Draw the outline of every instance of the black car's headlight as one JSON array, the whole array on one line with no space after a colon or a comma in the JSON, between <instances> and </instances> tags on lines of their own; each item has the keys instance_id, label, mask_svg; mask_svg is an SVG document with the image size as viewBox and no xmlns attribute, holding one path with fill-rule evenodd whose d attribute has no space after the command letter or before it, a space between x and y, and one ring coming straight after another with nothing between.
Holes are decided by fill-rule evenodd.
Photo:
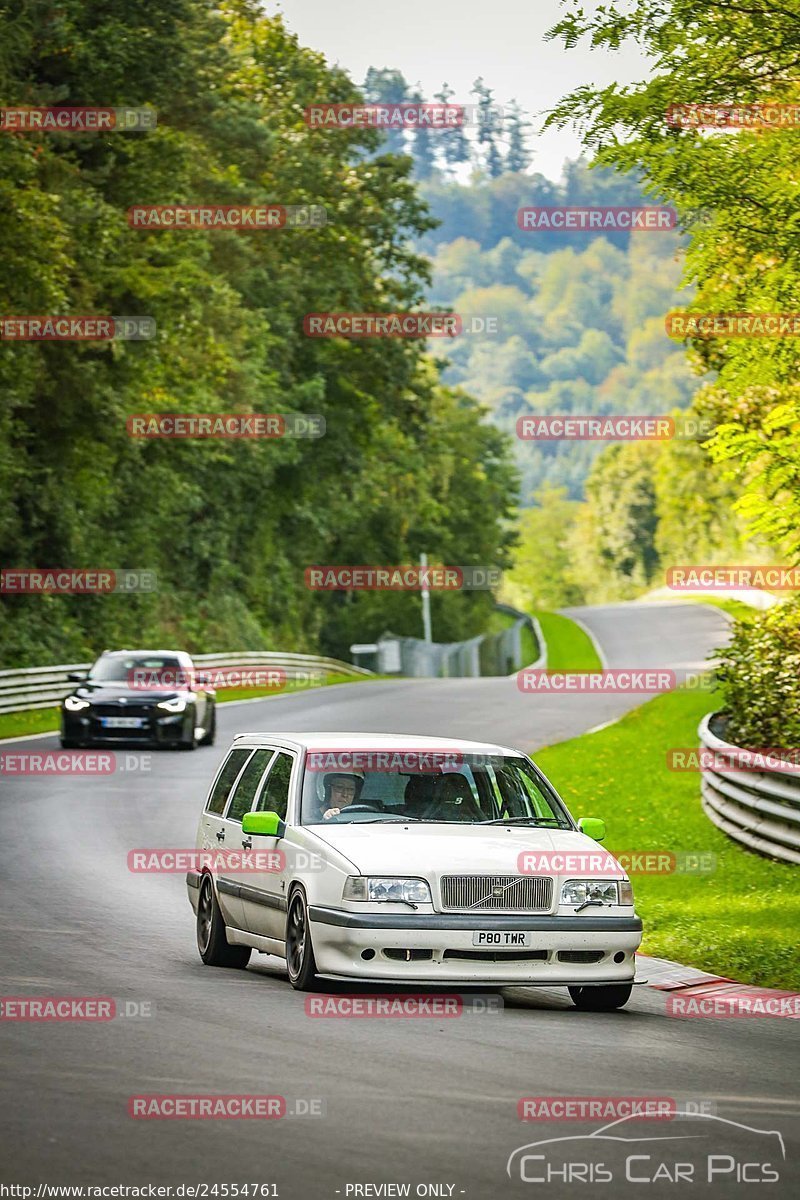
<instances>
[{"instance_id":1,"label":"black car's headlight","mask_svg":"<svg viewBox=\"0 0 800 1200\"><path fill-rule=\"evenodd\" d=\"M185 711L187 703L186 699L179 697L175 697L171 699L159 702L156 707L162 710L172 713L179 713Z\"/></svg>"},{"instance_id":2,"label":"black car's headlight","mask_svg":"<svg viewBox=\"0 0 800 1200\"><path fill-rule=\"evenodd\" d=\"M74 712L80 711L90 706L90 701L71 695L65 698L64 702L64 706L67 711Z\"/></svg>"}]
</instances>

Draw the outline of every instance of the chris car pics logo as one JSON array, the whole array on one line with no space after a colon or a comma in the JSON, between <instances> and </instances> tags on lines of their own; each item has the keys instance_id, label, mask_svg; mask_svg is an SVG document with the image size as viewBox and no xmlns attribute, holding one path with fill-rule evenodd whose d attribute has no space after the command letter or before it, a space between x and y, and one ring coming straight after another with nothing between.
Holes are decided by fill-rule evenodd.
<instances>
[{"instance_id":1,"label":"chris car pics logo","mask_svg":"<svg viewBox=\"0 0 800 1200\"><path fill-rule=\"evenodd\" d=\"M533 1141L514 1150L507 1160L507 1176L527 1184L616 1184L625 1196L637 1196L635 1188L659 1183L667 1185L717 1184L715 1195L723 1195L725 1186L777 1183L782 1177L787 1160L783 1135L775 1129L761 1129L705 1112L690 1111L673 1114L666 1127L654 1128L653 1122L639 1113L623 1116L585 1135L567 1135Z\"/></svg>"}]
</instances>

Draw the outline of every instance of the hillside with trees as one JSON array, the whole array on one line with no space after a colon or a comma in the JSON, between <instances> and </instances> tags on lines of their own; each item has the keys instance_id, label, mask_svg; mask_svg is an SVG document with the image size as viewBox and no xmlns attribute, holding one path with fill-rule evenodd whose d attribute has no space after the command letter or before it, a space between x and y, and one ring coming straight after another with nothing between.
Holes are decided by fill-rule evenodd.
<instances>
[{"instance_id":1,"label":"hillside with trees","mask_svg":"<svg viewBox=\"0 0 800 1200\"><path fill-rule=\"evenodd\" d=\"M446 385L418 341L307 339L302 317L313 310L392 311L423 303L429 266L411 244L431 227L406 158L387 154L377 130L312 130L302 110L321 96L342 102L360 99L353 82L248 1L222 6L203 0L91 6L66 0L55 10L34 0L1 6L5 40L0 53L0 88L7 104L152 106L158 113L157 129L140 133L4 133L0 139L0 292L3 313L148 315L157 321L157 337L141 342L0 342L0 559L6 567L145 567L159 578L155 595L0 596L0 652L5 666L81 659L106 646L154 642L207 651L244 646L346 652L350 643L386 629L418 633L419 599L396 593L314 593L305 588L304 569L314 563L408 563L426 550L434 561L507 565L516 482L504 437L484 421L477 402ZM126 417L141 412L319 413L327 420L327 436L313 441L142 441L127 435ZM131 230L125 216L131 204L210 203L324 204L329 218L325 227L261 233ZM432 597L438 636L453 639L482 632L493 601L487 593Z\"/></svg>"}]
</instances>

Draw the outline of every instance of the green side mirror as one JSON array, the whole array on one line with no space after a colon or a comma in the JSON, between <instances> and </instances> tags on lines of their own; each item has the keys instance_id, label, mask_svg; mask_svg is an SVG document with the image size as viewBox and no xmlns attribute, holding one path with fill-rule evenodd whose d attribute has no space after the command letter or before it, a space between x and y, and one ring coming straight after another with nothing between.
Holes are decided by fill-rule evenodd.
<instances>
[{"instance_id":1,"label":"green side mirror","mask_svg":"<svg viewBox=\"0 0 800 1200\"><path fill-rule=\"evenodd\" d=\"M605 823L602 819L589 817L583 817L578 820L578 826L581 832L590 838L598 842L604 840L606 831L605 827Z\"/></svg>"},{"instance_id":2,"label":"green side mirror","mask_svg":"<svg viewBox=\"0 0 800 1200\"><path fill-rule=\"evenodd\" d=\"M275 812L265 811L247 812L242 819L242 833L266 836L282 836L284 827L283 819Z\"/></svg>"}]
</instances>

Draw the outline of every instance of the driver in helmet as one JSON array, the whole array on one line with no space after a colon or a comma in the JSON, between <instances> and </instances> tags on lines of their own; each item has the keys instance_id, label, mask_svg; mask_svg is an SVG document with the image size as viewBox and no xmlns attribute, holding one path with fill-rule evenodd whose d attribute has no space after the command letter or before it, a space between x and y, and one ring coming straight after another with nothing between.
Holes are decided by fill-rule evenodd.
<instances>
[{"instance_id":1,"label":"driver in helmet","mask_svg":"<svg viewBox=\"0 0 800 1200\"><path fill-rule=\"evenodd\" d=\"M326 820L339 815L342 809L357 801L364 783L364 776L359 772L352 773L337 772L326 774L323 780L324 798L322 802L322 818Z\"/></svg>"}]
</instances>

